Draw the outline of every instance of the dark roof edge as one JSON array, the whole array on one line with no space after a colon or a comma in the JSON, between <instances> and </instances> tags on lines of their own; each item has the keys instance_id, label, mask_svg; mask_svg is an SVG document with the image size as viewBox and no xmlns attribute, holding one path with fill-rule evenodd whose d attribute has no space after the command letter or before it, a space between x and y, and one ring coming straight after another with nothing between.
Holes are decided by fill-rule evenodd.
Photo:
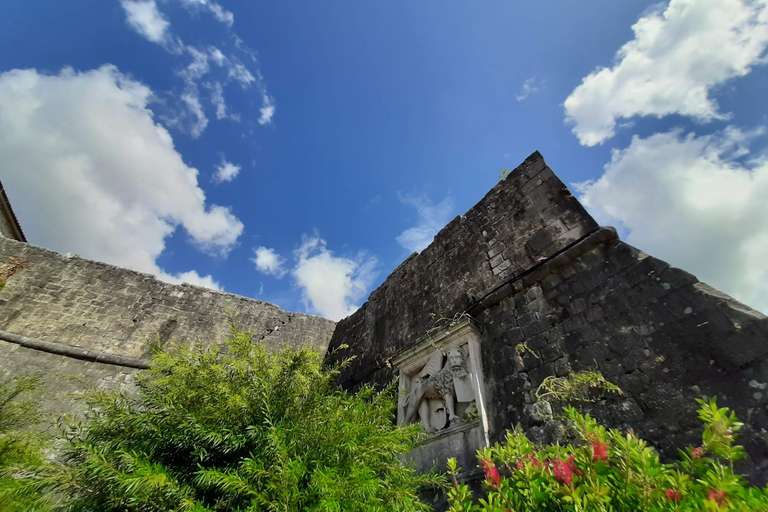
<instances>
[{"instance_id":1,"label":"dark roof edge","mask_svg":"<svg viewBox=\"0 0 768 512\"><path fill-rule=\"evenodd\" d=\"M7 196L1 181L0 182L0 205L8 213L8 217L16 231L14 239L24 242L28 242L25 236L18 220L14 212L9 199Z\"/></svg>"}]
</instances>

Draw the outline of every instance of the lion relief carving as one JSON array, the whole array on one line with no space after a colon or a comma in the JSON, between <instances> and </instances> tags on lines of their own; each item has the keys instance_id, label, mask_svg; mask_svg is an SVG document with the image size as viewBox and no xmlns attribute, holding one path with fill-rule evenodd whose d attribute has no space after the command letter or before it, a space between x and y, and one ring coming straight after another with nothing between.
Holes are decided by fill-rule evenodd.
<instances>
[{"instance_id":1,"label":"lion relief carving","mask_svg":"<svg viewBox=\"0 0 768 512\"><path fill-rule=\"evenodd\" d=\"M475 395L472 383L471 374L467 367L464 354L458 347L448 351L445 363L443 352L437 348L426 364L417 375L412 378L410 390L404 399L404 424L414 423L418 416L426 432L434 433L461 422L460 414L467 414L474 406Z\"/></svg>"}]
</instances>

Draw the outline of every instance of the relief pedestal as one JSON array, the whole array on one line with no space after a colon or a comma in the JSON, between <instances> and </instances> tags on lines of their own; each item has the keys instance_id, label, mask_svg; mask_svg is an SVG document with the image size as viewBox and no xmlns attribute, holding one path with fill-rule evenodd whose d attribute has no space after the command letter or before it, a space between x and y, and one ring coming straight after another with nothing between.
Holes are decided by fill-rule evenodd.
<instances>
[{"instance_id":1,"label":"relief pedestal","mask_svg":"<svg viewBox=\"0 0 768 512\"><path fill-rule=\"evenodd\" d=\"M486 411L485 392L480 346L481 342L481 327L468 316L464 316L447 327L431 334L392 359L391 363L399 372L398 424L420 423L430 437L409 453L407 458L413 461L418 471L426 472L436 465L443 471L448 458L454 457L465 474L472 473L477 467L476 450L489 445L489 425Z\"/></svg>"}]
</instances>

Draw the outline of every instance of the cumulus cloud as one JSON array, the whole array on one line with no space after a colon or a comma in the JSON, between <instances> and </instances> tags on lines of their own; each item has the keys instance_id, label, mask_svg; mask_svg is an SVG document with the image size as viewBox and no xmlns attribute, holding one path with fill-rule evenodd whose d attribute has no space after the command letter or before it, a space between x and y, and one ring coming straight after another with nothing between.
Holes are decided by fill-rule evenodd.
<instances>
[{"instance_id":1,"label":"cumulus cloud","mask_svg":"<svg viewBox=\"0 0 768 512\"><path fill-rule=\"evenodd\" d=\"M599 179L576 185L582 202L601 222L610 223L618 221L629 230L628 241L651 254L696 274L698 278L763 312L768 312L768 183L768 157L764 154L740 164L749 154L748 145L762 130L746 132L732 127L714 135L705 136L685 135L680 130L656 134L646 138L634 137L629 147L620 151L614 149L611 161Z\"/></svg>"},{"instance_id":2,"label":"cumulus cloud","mask_svg":"<svg viewBox=\"0 0 768 512\"><path fill-rule=\"evenodd\" d=\"M417 225L405 231L395 238L400 245L412 252L419 252L428 246L432 241L434 237L449 221L454 208L452 200L449 196L436 205L426 196L399 196L401 203L417 208Z\"/></svg>"},{"instance_id":3,"label":"cumulus cloud","mask_svg":"<svg viewBox=\"0 0 768 512\"><path fill-rule=\"evenodd\" d=\"M216 166L216 172L214 176L213 175L213 180L217 183L229 182L235 179L241 170L241 166L233 164L233 163L226 161L226 159L222 157L221 164Z\"/></svg>"},{"instance_id":4,"label":"cumulus cloud","mask_svg":"<svg viewBox=\"0 0 768 512\"><path fill-rule=\"evenodd\" d=\"M168 28L170 24L157 9L157 3L153 0L121 0L121 5L126 14L126 20L127 24L143 37L152 42L157 43L162 43L166 38Z\"/></svg>"},{"instance_id":5,"label":"cumulus cloud","mask_svg":"<svg viewBox=\"0 0 768 512\"><path fill-rule=\"evenodd\" d=\"M255 257L250 261L253 261L258 271L270 275L280 278L284 276L286 272L284 265L285 259L278 255L274 249L268 248L262 246L254 249Z\"/></svg>"},{"instance_id":6,"label":"cumulus cloud","mask_svg":"<svg viewBox=\"0 0 768 512\"><path fill-rule=\"evenodd\" d=\"M641 17L632 27L636 37L618 50L613 68L600 68L585 78L564 103L567 121L573 124L573 131L583 145L592 146L603 142L614 135L618 119L651 115L659 117L676 113L694 118L702 122L729 117L719 111L717 102L709 96L712 89L730 79L748 74L753 66L765 63L765 51L768 46L768 0L671 0L665 11L656 10Z\"/></svg>"},{"instance_id":7,"label":"cumulus cloud","mask_svg":"<svg viewBox=\"0 0 768 512\"><path fill-rule=\"evenodd\" d=\"M362 253L354 259L338 257L326 248L326 241L316 236L304 238L301 246L295 253L297 263L291 274L302 289L303 299L308 308L327 318L336 321L348 316L358 309L358 302L363 299L375 276L376 258Z\"/></svg>"},{"instance_id":8,"label":"cumulus cloud","mask_svg":"<svg viewBox=\"0 0 768 512\"><path fill-rule=\"evenodd\" d=\"M107 65L95 70L79 73L67 68L55 76L42 75L35 70L13 70L0 75L0 160L4 165L3 181L14 201L14 207L31 242L65 253L72 251L89 258L154 274L166 279L194 279L208 286L216 284L209 276L203 277L189 272L170 276L155 263L165 246L165 239L182 225L193 244L205 252L225 256L235 244L244 227L227 207L207 204L204 192L198 187L197 170L185 164L166 129L155 122L148 104L153 95L148 87L120 73L116 67Z\"/></svg>"},{"instance_id":9,"label":"cumulus cloud","mask_svg":"<svg viewBox=\"0 0 768 512\"><path fill-rule=\"evenodd\" d=\"M532 77L525 80L519 92L515 97L516 101L521 102L525 100L532 94L539 91L539 87L544 84L544 80L538 83L535 77Z\"/></svg>"}]
</instances>

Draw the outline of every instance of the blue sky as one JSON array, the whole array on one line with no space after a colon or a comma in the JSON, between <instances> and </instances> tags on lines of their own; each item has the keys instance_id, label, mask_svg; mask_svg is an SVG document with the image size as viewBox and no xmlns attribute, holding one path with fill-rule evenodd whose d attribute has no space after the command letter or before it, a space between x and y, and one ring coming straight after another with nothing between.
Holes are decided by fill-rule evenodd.
<instances>
[{"instance_id":1,"label":"blue sky","mask_svg":"<svg viewBox=\"0 0 768 512\"><path fill-rule=\"evenodd\" d=\"M190 282L272 302L284 308L338 319L352 312L411 251L423 249L440 227L475 204L496 182L501 168L512 169L537 149L601 223L617 226L624 239L763 311L768 311L768 182L767 94L768 0L673 0L662 4L632 0L508 2L495 1L281 2L190 0L4 0L0 12L0 175L28 238L34 244L151 273L170 282Z\"/></svg>"}]
</instances>

